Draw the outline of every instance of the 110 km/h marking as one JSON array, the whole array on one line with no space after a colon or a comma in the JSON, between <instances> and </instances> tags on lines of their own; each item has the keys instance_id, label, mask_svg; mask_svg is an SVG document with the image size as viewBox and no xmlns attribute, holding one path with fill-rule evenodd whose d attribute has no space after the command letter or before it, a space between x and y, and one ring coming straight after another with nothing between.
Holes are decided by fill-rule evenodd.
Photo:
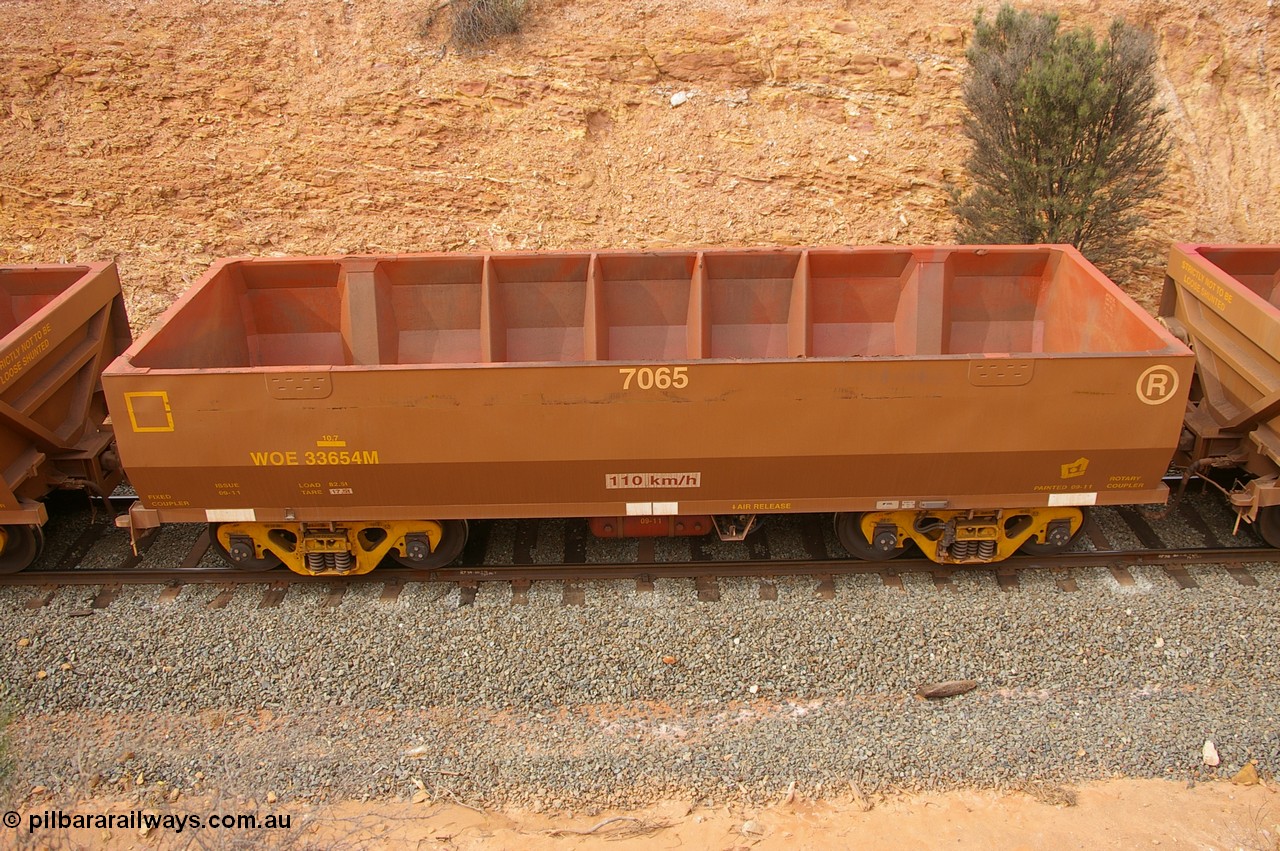
<instances>
[{"instance_id":1,"label":"110 km/h marking","mask_svg":"<svg viewBox=\"0 0 1280 851\"><path fill-rule=\"evenodd\" d=\"M700 487L700 472L688 472L684 473L639 473L605 474L605 489L683 488L695 488Z\"/></svg>"}]
</instances>

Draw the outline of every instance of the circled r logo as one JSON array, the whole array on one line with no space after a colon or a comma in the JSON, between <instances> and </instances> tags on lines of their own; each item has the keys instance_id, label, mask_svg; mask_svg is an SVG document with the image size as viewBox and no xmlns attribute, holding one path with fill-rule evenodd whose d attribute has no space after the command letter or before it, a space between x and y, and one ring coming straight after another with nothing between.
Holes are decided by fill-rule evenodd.
<instances>
[{"instance_id":1,"label":"circled r logo","mask_svg":"<svg viewBox=\"0 0 1280 851\"><path fill-rule=\"evenodd\" d=\"M1145 370L1139 377L1136 388L1137 395L1142 402L1148 405L1157 405L1162 404L1174 397L1179 386L1179 376L1173 368L1167 365L1155 365Z\"/></svg>"}]
</instances>

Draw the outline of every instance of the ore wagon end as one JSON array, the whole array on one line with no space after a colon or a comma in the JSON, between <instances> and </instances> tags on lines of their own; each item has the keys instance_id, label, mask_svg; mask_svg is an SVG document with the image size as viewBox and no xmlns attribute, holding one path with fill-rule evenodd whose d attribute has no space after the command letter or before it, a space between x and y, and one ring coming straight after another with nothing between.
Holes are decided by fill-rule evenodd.
<instances>
[{"instance_id":1,"label":"ore wagon end","mask_svg":"<svg viewBox=\"0 0 1280 851\"><path fill-rule=\"evenodd\" d=\"M1172 247L1161 311L1165 324L1188 341L1196 353L1198 382L1187 409L1185 434L1179 448L1180 461L1223 489L1241 520L1253 524L1270 546L1280 547L1280 245L1181 245ZM1235 472L1223 482L1222 470Z\"/></svg>"},{"instance_id":2,"label":"ore wagon end","mask_svg":"<svg viewBox=\"0 0 1280 851\"><path fill-rule=\"evenodd\" d=\"M84 488L97 495L108 495L122 479L100 383L101 370L128 346L130 337L117 271L113 262L76 265L0 266L0 431L0 573L21 570L35 560L43 544L41 528L48 518L42 499L58 488Z\"/></svg>"}]
</instances>

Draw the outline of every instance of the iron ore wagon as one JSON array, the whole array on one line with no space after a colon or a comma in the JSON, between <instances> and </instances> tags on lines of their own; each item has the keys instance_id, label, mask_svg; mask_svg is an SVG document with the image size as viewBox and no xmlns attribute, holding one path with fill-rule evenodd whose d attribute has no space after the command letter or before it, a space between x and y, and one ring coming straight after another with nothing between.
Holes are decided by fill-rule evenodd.
<instances>
[{"instance_id":1,"label":"iron ore wagon","mask_svg":"<svg viewBox=\"0 0 1280 851\"><path fill-rule=\"evenodd\" d=\"M0 572L14 572L29 566L43 547L42 525L49 519L43 499L55 489L75 488L106 496L120 483L122 475L99 379L103 368L130 344L129 328L116 267L113 263L0 267L0 490Z\"/></svg>"},{"instance_id":2,"label":"iron ore wagon","mask_svg":"<svg viewBox=\"0 0 1280 851\"><path fill-rule=\"evenodd\" d=\"M718 534L739 539L765 514L831 512L845 548L864 558L891 558L913 544L938 563L979 563L1066 546L1081 526L1084 506L1165 501L1162 478L1179 435L1193 368L1192 353L1069 246L992 246L443 254L229 260L218 263L103 375L122 456L140 498L126 518L134 533L168 522L209 522L216 547L235 564L319 574L367 572L385 558L426 569L446 564L461 552L469 519L585 516L599 534Z\"/></svg>"},{"instance_id":3,"label":"iron ore wagon","mask_svg":"<svg viewBox=\"0 0 1280 851\"><path fill-rule=\"evenodd\" d=\"M1280 246L1240 245L1206 246L1183 244L1172 247L1161 311L1165 324L1193 346L1199 373L1186 414L1186 427L1177 460L1193 472L1222 487L1241 520L1251 522L1270 546L1280 547ZM1228 472L1223 486L1215 472Z\"/></svg>"}]
</instances>

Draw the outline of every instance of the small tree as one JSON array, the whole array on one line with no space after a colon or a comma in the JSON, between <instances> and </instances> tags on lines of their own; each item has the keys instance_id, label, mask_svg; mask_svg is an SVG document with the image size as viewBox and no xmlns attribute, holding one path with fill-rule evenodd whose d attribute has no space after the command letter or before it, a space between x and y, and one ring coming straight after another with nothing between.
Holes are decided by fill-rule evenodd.
<instances>
[{"instance_id":1,"label":"small tree","mask_svg":"<svg viewBox=\"0 0 1280 851\"><path fill-rule=\"evenodd\" d=\"M1156 104L1155 54L1152 36L1115 20L1105 43L1098 44L1090 30L1060 31L1057 15L1020 12L1005 4L992 23L977 15L963 97L969 112L963 128L974 144L966 165L973 185L967 193L954 195L952 209L959 220L958 241L981 243L1071 243L1101 264L1123 255L1130 234L1144 221L1134 209L1157 194L1169 151L1162 108Z\"/></svg>"}]
</instances>

